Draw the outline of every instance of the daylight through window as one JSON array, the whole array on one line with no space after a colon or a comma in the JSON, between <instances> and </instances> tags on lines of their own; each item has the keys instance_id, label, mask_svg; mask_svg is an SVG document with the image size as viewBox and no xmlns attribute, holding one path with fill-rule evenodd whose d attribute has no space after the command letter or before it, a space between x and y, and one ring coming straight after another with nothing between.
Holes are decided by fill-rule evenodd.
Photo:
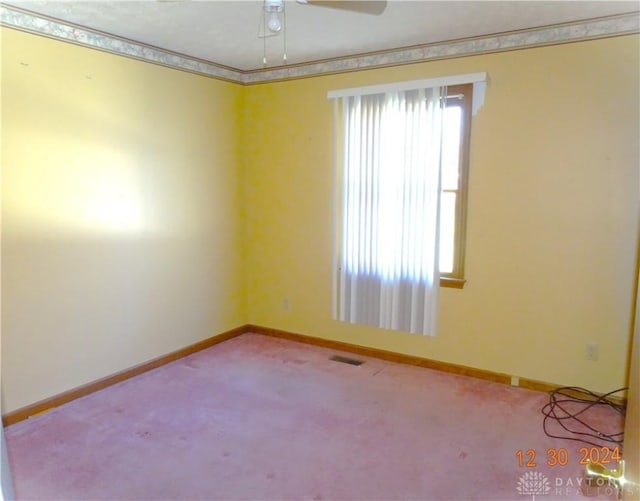
<instances>
[{"instance_id":1,"label":"daylight through window","mask_svg":"<svg viewBox=\"0 0 640 501\"><path fill-rule=\"evenodd\" d=\"M439 285L461 286L463 282L464 245L469 140L473 95L484 91L485 73L425 81L335 91L328 96L335 99L336 155L336 273L334 291L337 318L346 321L433 335L436 328ZM482 84L477 93L473 83Z\"/></svg>"}]
</instances>

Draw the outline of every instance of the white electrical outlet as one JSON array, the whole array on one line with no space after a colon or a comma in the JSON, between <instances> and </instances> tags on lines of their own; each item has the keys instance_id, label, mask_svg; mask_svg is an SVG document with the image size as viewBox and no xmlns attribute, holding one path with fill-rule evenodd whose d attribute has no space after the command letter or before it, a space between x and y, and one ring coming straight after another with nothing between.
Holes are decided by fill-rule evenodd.
<instances>
[{"instance_id":1,"label":"white electrical outlet","mask_svg":"<svg viewBox=\"0 0 640 501\"><path fill-rule=\"evenodd\" d=\"M282 301L282 309L285 311L289 311L290 309L290 301L288 297L284 297Z\"/></svg>"},{"instance_id":2,"label":"white electrical outlet","mask_svg":"<svg viewBox=\"0 0 640 501\"><path fill-rule=\"evenodd\" d=\"M519 386L519 377L517 376L511 376L511 385L514 386Z\"/></svg>"},{"instance_id":3,"label":"white electrical outlet","mask_svg":"<svg viewBox=\"0 0 640 501\"><path fill-rule=\"evenodd\" d=\"M598 344L594 342L590 342L586 344L585 353L585 359L588 360L593 361L597 361L598 359Z\"/></svg>"}]
</instances>

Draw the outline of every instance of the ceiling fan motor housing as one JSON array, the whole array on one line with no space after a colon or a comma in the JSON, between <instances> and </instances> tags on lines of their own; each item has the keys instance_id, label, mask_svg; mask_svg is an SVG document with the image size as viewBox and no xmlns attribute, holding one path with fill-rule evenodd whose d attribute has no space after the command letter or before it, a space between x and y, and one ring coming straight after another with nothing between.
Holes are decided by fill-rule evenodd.
<instances>
[{"instance_id":1,"label":"ceiling fan motor housing","mask_svg":"<svg viewBox=\"0 0 640 501\"><path fill-rule=\"evenodd\" d=\"M265 2L264 7L266 12L281 12L283 8L283 0L265 0Z\"/></svg>"}]
</instances>

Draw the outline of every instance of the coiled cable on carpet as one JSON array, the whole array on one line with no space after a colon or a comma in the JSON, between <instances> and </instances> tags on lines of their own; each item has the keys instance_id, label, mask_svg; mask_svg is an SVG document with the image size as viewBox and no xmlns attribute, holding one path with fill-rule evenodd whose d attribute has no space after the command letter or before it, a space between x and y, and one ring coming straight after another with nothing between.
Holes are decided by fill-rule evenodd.
<instances>
[{"instance_id":1,"label":"coiled cable on carpet","mask_svg":"<svg viewBox=\"0 0 640 501\"><path fill-rule=\"evenodd\" d=\"M562 387L549 392L550 400L541 410L544 416L543 423L543 431L548 437L572 440L586 443L598 447L603 447L602 442L622 446L624 432L614 433L609 434L595 428L584 420L584 413L597 406L605 406L624 416L625 412L625 406L614 402L609 396L629 389L623 388L612 391L603 395L599 395L589 390L579 387ZM566 436L550 434L548 427L549 421L555 422L571 435ZM582 431L575 429L576 422L582 426ZM602 443L595 443L589 439L598 440ZM567 405L571 405L572 409L567 409ZM579 410L574 409L578 406Z\"/></svg>"}]
</instances>

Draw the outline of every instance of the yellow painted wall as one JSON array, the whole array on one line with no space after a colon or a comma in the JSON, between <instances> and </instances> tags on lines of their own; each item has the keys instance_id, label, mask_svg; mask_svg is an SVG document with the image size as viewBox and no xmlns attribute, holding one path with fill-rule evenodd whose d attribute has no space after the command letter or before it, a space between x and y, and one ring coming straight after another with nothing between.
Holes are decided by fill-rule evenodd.
<instances>
[{"instance_id":1,"label":"yellow painted wall","mask_svg":"<svg viewBox=\"0 0 640 501\"><path fill-rule=\"evenodd\" d=\"M639 76L639 36L626 37L570 44L254 86L246 90L244 137L246 175L248 314L252 323L557 383L581 385L600 392L623 387L631 315L638 228ZM473 121L472 134L466 269L467 284L464 290L442 289L439 336L430 338L345 324L331 319L332 177L332 107L325 94L332 89L487 70L490 78L485 104ZM599 343L599 361L584 359L586 342ZM290 310L282 307L288 297Z\"/></svg>"},{"instance_id":2,"label":"yellow painted wall","mask_svg":"<svg viewBox=\"0 0 640 501\"><path fill-rule=\"evenodd\" d=\"M239 144L242 91L240 86L6 29L2 30L2 409L6 412L164 354L244 323L246 315L242 253L242 221L238 209L242 193Z\"/></svg>"},{"instance_id":3,"label":"yellow painted wall","mask_svg":"<svg viewBox=\"0 0 640 501\"><path fill-rule=\"evenodd\" d=\"M601 392L622 386L630 324L638 218L638 41L635 36L245 87L234 85L6 29L2 31L2 408L7 412L243 324L253 323L563 384L579 384ZM467 256L467 285L464 290L443 289L439 336L432 338L348 325L331 320L331 281L332 113L326 90L361 85L487 70L491 76L485 104L473 122ZM601 345L599 362L584 361L584 344L593 340Z\"/></svg>"}]
</instances>

